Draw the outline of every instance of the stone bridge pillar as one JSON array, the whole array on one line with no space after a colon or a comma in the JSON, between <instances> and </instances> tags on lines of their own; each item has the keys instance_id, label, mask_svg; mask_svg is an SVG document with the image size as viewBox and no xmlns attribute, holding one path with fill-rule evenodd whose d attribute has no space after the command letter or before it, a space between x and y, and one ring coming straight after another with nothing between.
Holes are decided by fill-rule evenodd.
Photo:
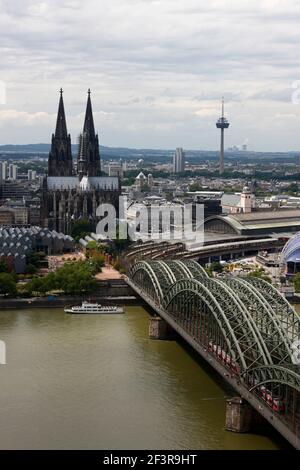
<instances>
[{"instance_id":1,"label":"stone bridge pillar","mask_svg":"<svg viewBox=\"0 0 300 470\"><path fill-rule=\"evenodd\" d=\"M165 320L158 316L155 316L150 318L149 325L149 337L150 339L161 340L170 340L175 338L176 337L176 333L172 328Z\"/></svg>"},{"instance_id":2,"label":"stone bridge pillar","mask_svg":"<svg viewBox=\"0 0 300 470\"><path fill-rule=\"evenodd\" d=\"M250 431L253 426L261 422L262 418L251 405L248 404L245 400L240 397L235 397L226 401L226 424L225 426L226 430L239 433L246 433Z\"/></svg>"}]
</instances>

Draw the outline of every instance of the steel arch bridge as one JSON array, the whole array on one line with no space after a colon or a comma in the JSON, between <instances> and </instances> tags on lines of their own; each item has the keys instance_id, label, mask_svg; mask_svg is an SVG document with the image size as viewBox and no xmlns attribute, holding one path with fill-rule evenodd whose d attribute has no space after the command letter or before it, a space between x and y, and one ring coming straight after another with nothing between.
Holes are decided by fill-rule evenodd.
<instances>
[{"instance_id":1,"label":"steel arch bridge","mask_svg":"<svg viewBox=\"0 0 300 470\"><path fill-rule=\"evenodd\" d=\"M189 342L260 412L296 447L300 448L300 365L300 324L300 318L284 297L270 284L259 279L225 277L217 279L210 278L202 267L195 261L172 261L139 261L130 269L128 281L135 291L145 299L151 307Z\"/></svg>"}]
</instances>

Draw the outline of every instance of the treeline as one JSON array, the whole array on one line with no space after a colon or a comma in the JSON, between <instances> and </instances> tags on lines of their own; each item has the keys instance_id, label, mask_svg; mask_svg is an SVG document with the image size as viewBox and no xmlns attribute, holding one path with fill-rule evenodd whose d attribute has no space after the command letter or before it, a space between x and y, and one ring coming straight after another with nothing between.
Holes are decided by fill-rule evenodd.
<instances>
[{"instance_id":1,"label":"treeline","mask_svg":"<svg viewBox=\"0 0 300 470\"><path fill-rule=\"evenodd\" d=\"M182 178L195 177L195 176L211 178L211 179L220 177L218 169L214 171L204 170L187 170L183 172L179 173L175 175L173 173L164 171L152 171L140 169L132 170L125 172L124 177L128 184L133 184L137 175L142 171L146 177L150 172L154 178L167 178L171 177ZM254 175L246 175L245 173L237 171L227 171L222 174L222 178L227 179L231 179L235 178L247 180L252 179L270 181L274 180L283 181L291 181L300 180L300 173L296 173L291 175L286 175L274 172L270 173L265 173L264 171L256 170Z\"/></svg>"},{"instance_id":2,"label":"treeline","mask_svg":"<svg viewBox=\"0 0 300 470\"><path fill-rule=\"evenodd\" d=\"M105 263L105 259L104 254L95 254L84 261L78 261L65 264L55 272L51 272L44 277L38 276L33 276L31 280L23 284L18 283L18 276L14 273L0 273L0 295L9 296L15 296L19 294L23 296L46 295L47 293L56 292L67 294L79 294L92 292L97 289L97 282L94 276L96 273L100 272Z\"/></svg>"}]
</instances>

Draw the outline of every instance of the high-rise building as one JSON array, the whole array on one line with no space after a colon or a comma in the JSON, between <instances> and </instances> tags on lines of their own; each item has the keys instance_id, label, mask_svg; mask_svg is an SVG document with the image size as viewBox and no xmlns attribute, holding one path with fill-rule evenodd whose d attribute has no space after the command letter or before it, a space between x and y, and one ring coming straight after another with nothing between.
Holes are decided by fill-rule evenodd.
<instances>
[{"instance_id":1,"label":"high-rise building","mask_svg":"<svg viewBox=\"0 0 300 470\"><path fill-rule=\"evenodd\" d=\"M6 180L7 176L7 162L5 161L1 162L0 163L0 181L2 180Z\"/></svg>"},{"instance_id":2,"label":"high-rise building","mask_svg":"<svg viewBox=\"0 0 300 470\"><path fill-rule=\"evenodd\" d=\"M28 181L32 181L36 180L37 172L34 170L28 170Z\"/></svg>"},{"instance_id":3,"label":"high-rise building","mask_svg":"<svg viewBox=\"0 0 300 470\"><path fill-rule=\"evenodd\" d=\"M224 172L224 130L228 128L230 124L224 115L224 98L222 98L222 114L221 119L220 117L215 126L219 129L221 129L221 136L220 153L220 157L219 172L221 176Z\"/></svg>"},{"instance_id":4,"label":"high-rise building","mask_svg":"<svg viewBox=\"0 0 300 470\"><path fill-rule=\"evenodd\" d=\"M13 180L17 180L17 170L18 170L17 166L13 164L9 164L8 175L9 179L15 181Z\"/></svg>"},{"instance_id":5,"label":"high-rise building","mask_svg":"<svg viewBox=\"0 0 300 470\"><path fill-rule=\"evenodd\" d=\"M182 148L177 148L174 155L173 160L173 172L175 173L179 173L184 172L185 168L185 154Z\"/></svg>"}]
</instances>

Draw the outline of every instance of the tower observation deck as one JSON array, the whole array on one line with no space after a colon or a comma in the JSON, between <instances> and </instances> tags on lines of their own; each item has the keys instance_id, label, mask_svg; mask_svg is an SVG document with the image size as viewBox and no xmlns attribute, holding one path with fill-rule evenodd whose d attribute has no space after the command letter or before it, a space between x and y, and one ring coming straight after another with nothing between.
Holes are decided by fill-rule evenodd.
<instances>
[{"instance_id":1,"label":"tower observation deck","mask_svg":"<svg viewBox=\"0 0 300 470\"><path fill-rule=\"evenodd\" d=\"M219 172L221 176L224 172L224 130L229 128L229 123L227 119L225 118L224 113L224 98L222 98L222 114L221 118L219 118L216 124L216 128L221 129L221 136L220 155L220 159Z\"/></svg>"}]
</instances>

